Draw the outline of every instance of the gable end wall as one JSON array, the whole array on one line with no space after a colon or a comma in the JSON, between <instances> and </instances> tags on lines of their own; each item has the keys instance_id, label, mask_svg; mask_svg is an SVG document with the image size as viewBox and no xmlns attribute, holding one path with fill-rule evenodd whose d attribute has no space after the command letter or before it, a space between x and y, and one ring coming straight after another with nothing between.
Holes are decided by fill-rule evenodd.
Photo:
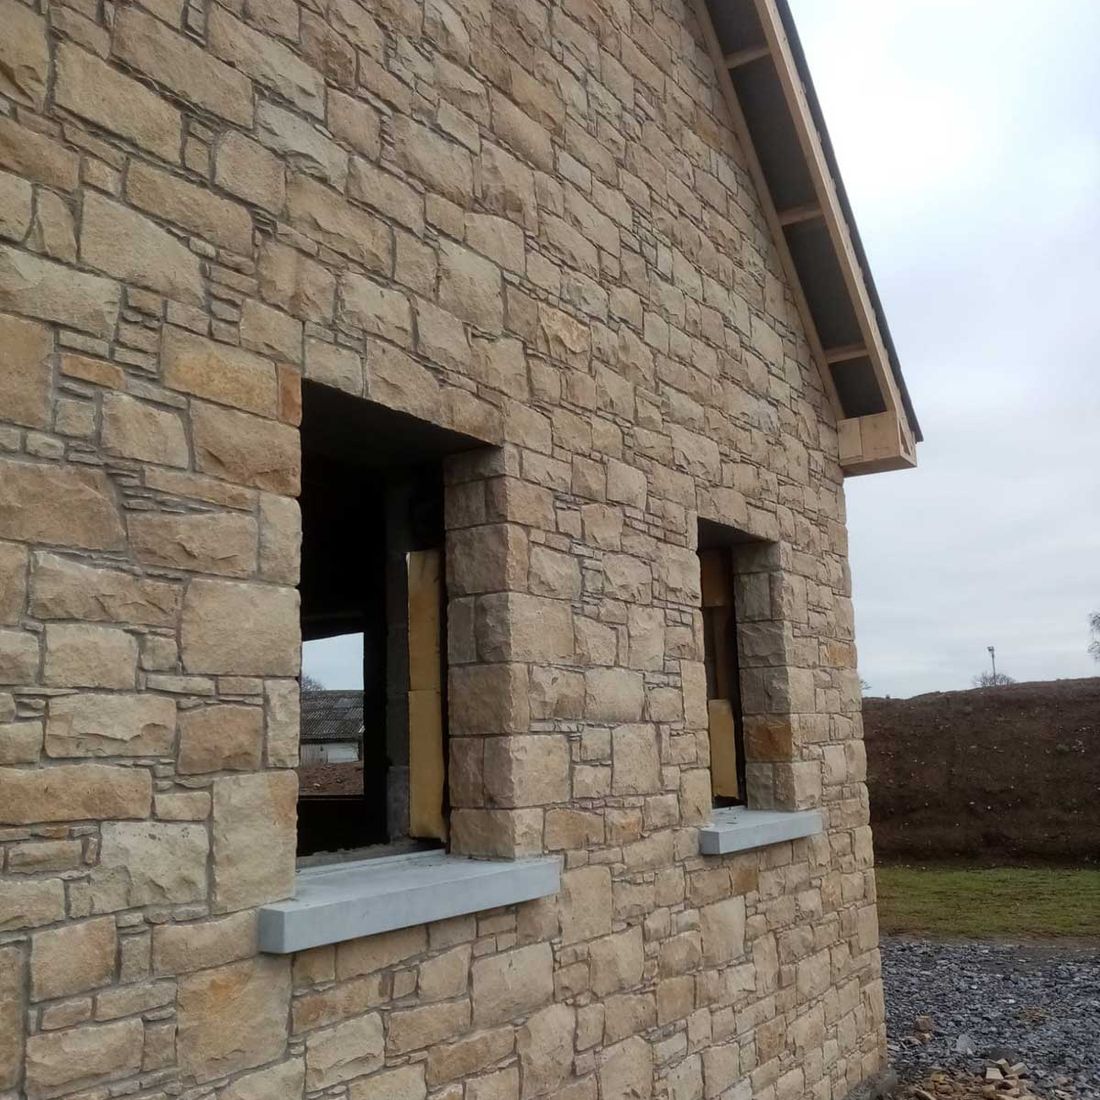
<instances>
[{"instance_id":1,"label":"gable end wall","mask_svg":"<svg viewBox=\"0 0 1100 1100\"><path fill-rule=\"evenodd\" d=\"M676 0L170 0L104 5L0 0L0 596L0 1097L258 1100L326 1094L356 1100L838 1099L883 1065L885 1033L837 432L688 5ZM550 852L564 860L559 897L276 958L256 952L256 905L292 894L298 721L299 420L303 377L484 440L484 449L447 461L452 838L456 851L500 857ZM750 800L759 807L822 809L826 833L727 858L698 855L698 828L711 813L695 523L703 516L768 542L740 564Z\"/></svg>"}]
</instances>

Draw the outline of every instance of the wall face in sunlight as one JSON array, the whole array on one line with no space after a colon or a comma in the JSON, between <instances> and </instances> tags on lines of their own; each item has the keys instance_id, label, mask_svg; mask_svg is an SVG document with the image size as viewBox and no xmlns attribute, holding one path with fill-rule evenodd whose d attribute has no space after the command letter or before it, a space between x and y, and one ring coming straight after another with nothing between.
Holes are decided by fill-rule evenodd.
<instances>
[{"instance_id":1,"label":"wall face in sunlight","mask_svg":"<svg viewBox=\"0 0 1100 1100\"><path fill-rule=\"evenodd\" d=\"M327 1095L451 1100L840 1097L882 1065L886 1041L836 428L694 23L680 3L510 0L241 0L102 5L0 3L0 639L0 1096L47 1098L175 1095L236 1100ZM445 460L448 830L454 852L505 859L549 853L563 860L562 890L548 899L279 956L257 952L257 907L294 894L299 716L300 417L303 379L483 445ZM824 832L737 855L701 856L698 831L713 810L697 531L700 517L754 541L758 552L739 572L741 695L749 808L821 809Z\"/></svg>"}]
</instances>

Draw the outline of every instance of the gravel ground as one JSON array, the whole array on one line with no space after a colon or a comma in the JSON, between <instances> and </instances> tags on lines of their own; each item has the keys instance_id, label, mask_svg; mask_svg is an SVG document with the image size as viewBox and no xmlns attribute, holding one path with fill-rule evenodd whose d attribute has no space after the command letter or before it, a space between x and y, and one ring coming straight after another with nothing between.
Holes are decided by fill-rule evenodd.
<instances>
[{"instance_id":1,"label":"gravel ground","mask_svg":"<svg viewBox=\"0 0 1100 1100\"><path fill-rule=\"evenodd\" d=\"M1100 945L1067 943L1048 945L965 942L937 942L885 937L882 946L890 1057L903 1083L935 1067L982 1072L987 1063L1002 1057L1027 1063L1035 1091L1049 1095L1056 1089L1071 1091L1077 1098L1100 1098ZM915 1017L931 1015L935 1030L929 1043L915 1041ZM957 1042L963 1034L971 1038L974 1054L957 1053Z\"/></svg>"}]
</instances>

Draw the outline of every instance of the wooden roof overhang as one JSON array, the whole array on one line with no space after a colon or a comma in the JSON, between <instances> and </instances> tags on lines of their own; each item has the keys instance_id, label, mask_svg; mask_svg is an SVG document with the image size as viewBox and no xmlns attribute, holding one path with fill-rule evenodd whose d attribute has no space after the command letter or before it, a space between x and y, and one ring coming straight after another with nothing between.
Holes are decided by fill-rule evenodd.
<instances>
[{"instance_id":1,"label":"wooden roof overhang","mask_svg":"<svg viewBox=\"0 0 1100 1100\"><path fill-rule=\"evenodd\" d=\"M840 462L847 476L916 466L916 444L922 437L840 175L803 54L786 0L692 0L766 216L805 323L807 337L838 419Z\"/></svg>"}]
</instances>

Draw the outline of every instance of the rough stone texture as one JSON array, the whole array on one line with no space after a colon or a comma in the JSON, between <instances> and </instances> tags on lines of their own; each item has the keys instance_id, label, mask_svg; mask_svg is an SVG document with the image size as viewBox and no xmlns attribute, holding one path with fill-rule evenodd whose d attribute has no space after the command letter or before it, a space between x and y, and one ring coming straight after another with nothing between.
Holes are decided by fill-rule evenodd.
<instances>
[{"instance_id":1,"label":"rough stone texture","mask_svg":"<svg viewBox=\"0 0 1100 1100\"><path fill-rule=\"evenodd\" d=\"M49 425L51 406L51 357L53 349L52 335L46 326L20 318L0 316L0 344L6 351L0 362L0 391L4 392L7 419L26 427L41 428Z\"/></svg>"},{"instance_id":2,"label":"rough stone texture","mask_svg":"<svg viewBox=\"0 0 1100 1100\"><path fill-rule=\"evenodd\" d=\"M327 1087L369 1073L384 1063L384 1036L381 1019L377 1014L364 1016L312 1033L307 1041L306 1056L306 1088L310 1091Z\"/></svg>"},{"instance_id":3,"label":"rough stone texture","mask_svg":"<svg viewBox=\"0 0 1100 1100\"><path fill-rule=\"evenodd\" d=\"M104 395L102 414L103 418L102 434L104 447L108 454L169 466L184 467L188 466L190 454L182 419L177 413L132 398L122 394L112 393Z\"/></svg>"},{"instance_id":4,"label":"rough stone texture","mask_svg":"<svg viewBox=\"0 0 1100 1100\"><path fill-rule=\"evenodd\" d=\"M300 363L302 359L302 342L303 326L300 322L275 309L253 299L243 304L240 328L241 341L244 346L258 352L295 363Z\"/></svg>"},{"instance_id":5,"label":"rough stone texture","mask_svg":"<svg viewBox=\"0 0 1100 1100\"><path fill-rule=\"evenodd\" d=\"M213 194L206 188L183 181L173 175L145 165L133 164L127 176L126 197L138 208L164 219L217 245L241 254L249 254L252 236L252 222L247 210L235 203Z\"/></svg>"},{"instance_id":6,"label":"rough stone texture","mask_svg":"<svg viewBox=\"0 0 1100 1100\"><path fill-rule=\"evenodd\" d=\"M131 516L128 525L130 542L139 561L150 565L232 576L251 576L256 570L257 548L256 522L252 517L236 513L215 513L208 512L178 515L163 513L141 513Z\"/></svg>"},{"instance_id":7,"label":"rough stone texture","mask_svg":"<svg viewBox=\"0 0 1100 1100\"><path fill-rule=\"evenodd\" d=\"M50 66L50 53L46 38L46 22L31 10L14 0L4 0L0 5L0 16L6 29L3 41L0 45L0 93L38 109L43 107Z\"/></svg>"},{"instance_id":8,"label":"rough stone texture","mask_svg":"<svg viewBox=\"0 0 1100 1100\"><path fill-rule=\"evenodd\" d=\"M77 260L77 244L74 218L71 209L61 197L49 191L40 190L38 194L38 206L32 228L31 240L36 248L54 259L71 263Z\"/></svg>"},{"instance_id":9,"label":"rough stone texture","mask_svg":"<svg viewBox=\"0 0 1100 1100\"><path fill-rule=\"evenodd\" d=\"M14 625L18 623L24 612L27 592L27 563L28 557L26 548L17 544L0 542L0 624Z\"/></svg>"},{"instance_id":10,"label":"rough stone texture","mask_svg":"<svg viewBox=\"0 0 1100 1100\"><path fill-rule=\"evenodd\" d=\"M882 1063L882 999L837 428L689 4L476 0L248 0L100 5L0 0L0 96L11 103L0 130L0 582L0 1092L47 1098L174 1095L259 1100L323 1090L355 1100L589 1100L840 1099ZM257 904L293 893L299 710L299 584L302 527L300 426L312 384L336 388L484 444L446 459L450 846L475 856L560 855L565 876L555 897L276 959L257 955ZM711 810L697 518L736 529L735 578L751 805L822 808L824 835L725 858L699 856L696 827ZM79 950L81 939L115 927L118 953ZM29 1006L33 955L42 991L73 989Z\"/></svg>"},{"instance_id":11,"label":"rough stone texture","mask_svg":"<svg viewBox=\"0 0 1100 1100\"><path fill-rule=\"evenodd\" d=\"M562 934L564 944L588 940L610 932L612 925L612 888L610 872L606 867L591 867L577 869L566 873L562 880Z\"/></svg>"},{"instance_id":12,"label":"rough stone texture","mask_svg":"<svg viewBox=\"0 0 1100 1100\"><path fill-rule=\"evenodd\" d=\"M171 753L175 740L176 705L173 699L145 693L135 694L82 692L74 695L53 697L49 703L45 746L48 757L164 756Z\"/></svg>"},{"instance_id":13,"label":"rough stone texture","mask_svg":"<svg viewBox=\"0 0 1100 1100\"><path fill-rule=\"evenodd\" d=\"M117 284L100 276L78 273L50 261L0 245L0 308L48 321L56 321L99 336L109 335L116 323L120 301L120 292Z\"/></svg>"},{"instance_id":14,"label":"rough stone texture","mask_svg":"<svg viewBox=\"0 0 1100 1100\"><path fill-rule=\"evenodd\" d=\"M207 858L209 843L206 827L198 824L149 822L106 823L102 830L100 866L115 872L118 880L125 883L125 895L129 905L144 905L191 902L205 897L207 892Z\"/></svg>"},{"instance_id":15,"label":"rough stone texture","mask_svg":"<svg viewBox=\"0 0 1100 1100\"><path fill-rule=\"evenodd\" d=\"M112 43L113 54L195 105L245 127L251 124L253 115L250 83L245 76L219 61L188 38L173 32L163 23L136 8L125 8L119 11Z\"/></svg>"},{"instance_id":16,"label":"rough stone texture","mask_svg":"<svg viewBox=\"0 0 1100 1100\"><path fill-rule=\"evenodd\" d=\"M205 921L157 926L153 931L152 959L154 972L158 974L177 974L212 968L247 958L256 953L257 939L257 920L253 912L241 912L226 917Z\"/></svg>"},{"instance_id":17,"label":"rough stone texture","mask_svg":"<svg viewBox=\"0 0 1100 1100\"><path fill-rule=\"evenodd\" d=\"M47 684L58 686L133 690L135 683L138 648L136 637L121 628L87 624L51 624L46 629L46 648L43 678Z\"/></svg>"},{"instance_id":18,"label":"rough stone texture","mask_svg":"<svg viewBox=\"0 0 1100 1100\"><path fill-rule=\"evenodd\" d=\"M38 553L34 555L29 613L41 619L64 619L126 623L165 627L173 625L177 618L181 600L178 588L156 579L118 570L93 567L74 559L48 553ZM4 557L4 547L0 545L0 562Z\"/></svg>"},{"instance_id":19,"label":"rough stone texture","mask_svg":"<svg viewBox=\"0 0 1100 1100\"><path fill-rule=\"evenodd\" d=\"M22 949L17 946L0 947L0 1089L12 1089L17 1084L22 1068L24 1001L23 973L25 964Z\"/></svg>"},{"instance_id":20,"label":"rough stone texture","mask_svg":"<svg viewBox=\"0 0 1100 1100\"><path fill-rule=\"evenodd\" d=\"M6 722L0 725L0 764L16 764L37 763L40 758L43 740L43 725L41 721L25 721L21 722Z\"/></svg>"},{"instance_id":21,"label":"rough stone texture","mask_svg":"<svg viewBox=\"0 0 1100 1100\"><path fill-rule=\"evenodd\" d=\"M293 1097L301 1094L304 1086L305 1070L304 1059L296 1058L269 1068L246 1074L238 1078L219 1094L222 1100L268 1100L272 1097Z\"/></svg>"},{"instance_id":22,"label":"rough stone texture","mask_svg":"<svg viewBox=\"0 0 1100 1100\"><path fill-rule=\"evenodd\" d=\"M297 777L290 771L271 771L264 773L217 779L213 787L213 875L215 908L220 911L242 908L265 901L280 900L293 894L295 852L293 823L295 819Z\"/></svg>"},{"instance_id":23,"label":"rough stone texture","mask_svg":"<svg viewBox=\"0 0 1100 1100\"><path fill-rule=\"evenodd\" d=\"M43 1032L29 1037L26 1046L26 1092L31 1100L78 1091L84 1087L139 1071L141 1067L144 1039L143 1022L139 1018L98 1025L90 1025L53 1032Z\"/></svg>"},{"instance_id":24,"label":"rough stone texture","mask_svg":"<svg viewBox=\"0 0 1100 1100\"><path fill-rule=\"evenodd\" d=\"M196 579L189 586L184 601L182 616L182 648L184 667L191 672L211 672L248 675L295 675L298 670L298 596L295 590L261 585Z\"/></svg>"},{"instance_id":25,"label":"rough stone texture","mask_svg":"<svg viewBox=\"0 0 1100 1100\"><path fill-rule=\"evenodd\" d=\"M33 936L30 960L31 995L33 1000L45 1000L73 995L108 984L114 975L117 949L117 937L114 918L104 917L37 933Z\"/></svg>"},{"instance_id":26,"label":"rough stone texture","mask_svg":"<svg viewBox=\"0 0 1100 1100\"><path fill-rule=\"evenodd\" d=\"M341 191L347 180L348 155L338 144L324 136L313 124L302 119L296 114L269 103L261 103L257 119L257 134L261 142L298 170L328 183Z\"/></svg>"},{"instance_id":27,"label":"rough stone texture","mask_svg":"<svg viewBox=\"0 0 1100 1100\"><path fill-rule=\"evenodd\" d=\"M5 168L26 178L66 192L73 190L77 185L79 170L79 159L76 153L48 137L18 124L7 116L0 120L0 164ZM14 0L8 0L9 8Z\"/></svg>"},{"instance_id":28,"label":"rough stone texture","mask_svg":"<svg viewBox=\"0 0 1100 1100\"><path fill-rule=\"evenodd\" d=\"M285 201L285 170L282 162L265 148L236 131L231 131L223 137L217 152L215 178L218 185L235 196L273 212L281 210Z\"/></svg>"},{"instance_id":29,"label":"rough stone texture","mask_svg":"<svg viewBox=\"0 0 1100 1100\"><path fill-rule=\"evenodd\" d=\"M211 15L208 27L209 45L213 53L259 82L271 88L303 110L317 116L323 115L324 85L322 77L315 69L301 61L295 53L275 39L264 35L231 16L223 8L216 8Z\"/></svg>"},{"instance_id":30,"label":"rough stone texture","mask_svg":"<svg viewBox=\"0 0 1100 1100\"><path fill-rule=\"evenodd\" d=\"M181 122L179 114L157 95L93 55L71 44L62 43L56 56L57 72L55 95L58 104L169 162L178 162L180 157Z\"/></svg>"},{"instance_id":31,"label":"rough stone texture","mask_svg":"<svg viewBox=\"0 0 1100 1100\"><path fill-rule=\"evenodd\" d=\"M204 298L199 258L178 239L151 220L118 203L90 192L85 196L80 241L81 258L95 269L192 305L200 305ZM127 241L127 248L117 247L122 240Z\"/></svg>"},{"instance_id":32,"label":"rough stone texture","mask_svg":"<svg viewBox=\"0 0 1100 1100\"><path fill-rule=\"evenodd\" d=\"M475 961L472 970L472 991L474 1022L480 1026L491 1026L540 1007L549 1002L553 995L552 958L548 945L538 944Z\"/></svg>"},{"instance_id":33,"label":"rough stone texture","mask_svg":"<svg viewBox=\"0 0 1100 1100\"><path fill-rule=\"evenodd\" d=\"M0 931L19 930L50 924L65 917L65 902L63 882L56 880L7 882L0 897Z\"/></svg>"},{"instance_id":34,"label":"rough stone texture","mask_svg":"<svg viewBox=\"0 0 1100 1100\"><path fill-rule=\"evenodd\" d=\"M285 426L247 414L211 406L194 406L192 412L193 433L196 464L201 471L234 483L253 486L271 491L292 494L297 492L299 475L299 452L297 434Z\"/></svg>"},{"instance_id":35,"label":"rough stone texture","mask_svg":"<svg viewBox=\"0 0 1100 1100\"><path fill-rule=\"evenodd\" d=\"M255 959L199 972L179 979L179 990L177 1051L181 1070L197 1080L204 1081L265 1063L277 1057L284 1048L287 1035L287 1015L290 993L290 969L287 959L259 956Z\"/></svg>"},{"instance_id":36,"label":"rough stone texture","mask_svg":"<svg viewBox=\"0 0 1100 1100\"><path fill-rule=\"evenodd\" d=\"M0 630L0 684L15 685L28 685L33 683L37 677L40 663L38 640L35 635L14 630Z\"/></svg>"},{"instance_id":37,"label":"rough stone texture","mask_svg":"<svg viewBox=\"0 0 1100 1100\"><path fill-rule=\"evenodd\" d=\"M268 680L265 688L266 730L266 752L268 764L275 767L292 767L297 765L300 717L300 702L299 683L294 680Z\"/></svg>"},{"instance_id":38,"label":"rough stone texture","mask_svg":"<svg viewBox=\"0 0 1100 1100\"><path fill-rule=\"evenodd\" d=\"M38 821L106 820L113 818L139 818L147 816L151 802L151 781L148 771L92 764L58 766L33 772L0 769L0 823L20 824Z\"/></svg>"},{"instance_id":39,"label":"rough stone texture","mask_svg":"<svg viewBox=\"0 0 1100 1100\"><path fill-rule=\"evenodd\" d=\"M11 539L91 549L117 549L124 543L124 532L110 482L102 472L0 459L0 536Z\"/></svg>"},{"instance_id":40,"label":"rough stone texture","mask_svg":"<svg viewBox=\"0 0 1100 1100\"><path fill-rule=\"evenodd\" d=\"M350 1100L425 1100L427 1092L424 1067L420 1065L412 1065L381 1073L352 1083L349 1090Z\"/></svg>"},{"instance_id":41,"label":"rough stone texture","mask_svg":"<svg viewBox=\"0 0 1100 1100\"><path fill-rule=\"evenodd\" d=\"M182 713L179 721L180 739L177 769L182 775L229 770L255 770L260 766L263 740L263 712L259 707L223 705L204 707Z\"/></svg>"},{"instance_id":42,"label":"rough stone texture","mask_svg":"<svg viewBox=\"0 0 1100 1100\"><path fill-rule=\"evenodd\" d=\"M573 1063L575 1039L575 1011L568 1006L555 1004L533 1014L517 1032L517 1045L523 1076L522 1097L556 1095L569 1076Z\"/></svg>"},{"instance_id":43,"label":"rough stone texture","mask_svg":"<svg viewBox=\"0 0 1100 1100\"><path fill-rule=\"evenodd\" d=\"M274 416L277 408L276 372L272 364L261 357L243 349L209 340L179 328L169 327L164 330L162 357L166 383L174 389L222 404L267 416Z\"/></svg>"}]
</instances>

